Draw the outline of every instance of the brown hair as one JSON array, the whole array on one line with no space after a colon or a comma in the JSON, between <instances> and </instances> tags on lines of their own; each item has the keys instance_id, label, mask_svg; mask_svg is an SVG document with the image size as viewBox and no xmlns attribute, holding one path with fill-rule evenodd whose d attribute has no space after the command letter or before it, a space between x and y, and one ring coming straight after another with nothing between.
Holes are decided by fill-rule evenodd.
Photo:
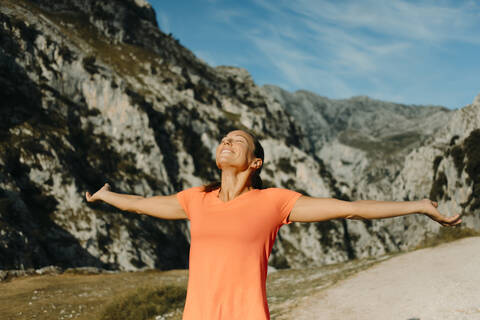
<instances>
[{"instance_id":1,"label":"brown hair","mask_svg":"<svg viewBox=\"0 0 480 320\"><path fill-rule=\"evenodd\" d=\"M256 170L255 170L251 177L251 181L253 189L263 189L263 182L260 176L261 171L263 166L264 156L264 152L263 148L260 143L258 138L255 135L248 131L242 130L249 134L253 139L254 145L254 149L253 153L256 158L261 158L263 164ZM210 192L217 189L221 186L221 181L216 181L208 184L204 186L204 192Z\"/></svg>"}]
</instances>

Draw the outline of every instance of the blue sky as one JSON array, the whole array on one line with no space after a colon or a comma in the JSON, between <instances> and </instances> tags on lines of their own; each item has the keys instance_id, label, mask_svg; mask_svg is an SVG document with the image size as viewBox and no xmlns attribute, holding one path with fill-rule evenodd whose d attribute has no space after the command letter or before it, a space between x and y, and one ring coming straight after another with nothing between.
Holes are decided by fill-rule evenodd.
<instances>
[{"instance_id":1,"label":"blue sky","mask_svg":"<svg viewBox=\"0 0 480 320\"><path fill-rule=\"evenodd\" d=\"M246 68L258 85L273 84L290 91L307 90L329 98L339 99L359 95L365 95L382 100L408 104L427 104L440 105L455 109L471 103L476 95L480 93L480 1L406 0L348 0L326 1L318 0L278 1L256 0L228 1L217 0L175 1L150 0L157 14L157 20L162 31L170 33L199 57L212 66L228 65Z\"/></svg>"}]
</instances>

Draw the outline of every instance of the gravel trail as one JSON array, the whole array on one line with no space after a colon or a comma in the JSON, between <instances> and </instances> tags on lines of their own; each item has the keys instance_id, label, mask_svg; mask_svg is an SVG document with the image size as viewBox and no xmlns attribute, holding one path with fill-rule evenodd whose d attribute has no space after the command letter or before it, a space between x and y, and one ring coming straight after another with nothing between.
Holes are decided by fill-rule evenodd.
<instances>
[{"instance_id":1,"label":"gravel trail","mask_svg":"<svg viewBox=\"0 0 480 320\"><path fill-rule=\"evenodd\" d=\"M354 320L396 319L405 320L470 320L480 319L480 237L469 237L452 242L399 255L346 279L327 289L309 297L296 308L291 311L291 319Z\"/></svg>"}]
</instances>

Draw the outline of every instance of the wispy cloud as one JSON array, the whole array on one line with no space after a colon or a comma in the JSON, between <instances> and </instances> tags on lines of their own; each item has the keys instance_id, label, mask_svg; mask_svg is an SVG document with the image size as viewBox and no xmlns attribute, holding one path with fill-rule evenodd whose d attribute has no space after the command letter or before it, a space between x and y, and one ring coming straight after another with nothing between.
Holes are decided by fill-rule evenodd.
<instances>
[{"instance_id":1,"label":"wispy cloud","mask_svg":"<svg viewBox=\"0 0 480 320\"><path fill-rule=\"evenodd\" d=\"M249 14L248 11L238 8L232 9L234 8L221 8L215 7L215 9L212 13L212 18L227 24L234 25L237 23L236 19L244 17L248 17Z\"/></svg>"},{"instance_id":2,"label":"wispy cloud","mask_svg":"<svg viewBox=\"0 0 480 320\"><path fill-rule=\"evenodd\" d=\"M312 53L301 50L287 41L279 39L271 39L265 38L259 35L250 35L251 40L283 76L286 81L287 87L303 88L306 89L320 88L324 89L328 88L328 91L340 96L349 96L353 93L341 79L333 76L330 72L322 67L321 58Z\"/></svg>"},{"instance_id":3,"label":"wispy cloud","mask_svg":"<svg viewBox=\"0 0 480 320\"><path fill-rule=\"evenodd\" d=\"M168 17L164 12L158 11L157 12L157 16L159 20L159 26L161 30L165 33L169 33L171 32L170 25Z\"/></svg>"},{"instance_id":4,"label":"wispy cloud","mask_svg":"<svg viewBox=\"0 0 480 320\"><path fill-rule=\"evenodd\" d=\"M338 1L332 2L328 1L300 0L295 2L282 1L280 5L282 12L290 11L298 13L302 19L307 19L321 25L327 22L344 29L354 29L363 28L381 34L396 38L431 41L458 40L479 43L478 35L472 31L472 26L478 26L479 8L475 1L463 2L451 2L449 7L445 1L418 1L412 2L403 0L391 1L372 0L358 1Z\"/></svg>"},{"instance_id":5,"label":"wispy cloud","mask_svg":"<svg viewBox=\"0 0 480 320\"><path fill-rule=\"evenodd\" d=\"M209 65L212 66L217 66L218 64L212 54L209 52L201 50L197 50L196 53L197 56Z\"/></svg>"},{"instance_id":6,"label":"wispy cloud","mask_svg":"<svg viewBox=\"0 0 480 320\"><path fill-rule=\"evenodd\" d=\"M351 0L341 1L309 0L287 1L252 0L249 5L239 9L227 6L213 11L212 17L235 31L249 43L284 77L276 82L286 84L289 89L306 89L335 98L345 97L357 94L367 94L384 99L404 99L406 92L401 93L400 87L410 90L414 89L411 83L412 76L430 80L418 70L435 69L429 56L438 51L446 51L458 44L480 46L480 5L475 1L424 0L417 1L399 0L394 1L372 0L355 1Z\"/></svg>"}]
</instances>

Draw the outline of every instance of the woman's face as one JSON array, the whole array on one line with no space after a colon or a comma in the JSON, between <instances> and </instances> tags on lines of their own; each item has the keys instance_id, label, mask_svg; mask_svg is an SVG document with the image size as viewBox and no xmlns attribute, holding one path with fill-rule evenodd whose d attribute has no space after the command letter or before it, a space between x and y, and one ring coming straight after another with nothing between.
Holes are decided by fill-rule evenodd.
<instances>
[{"instance_id":1,"label":"woman's face","mask_svg":"<svg viewBox=\"0 0 480 320\"><path fill-rule=\"evenodd\" d=\"M230 132L222 138L216 150L216 159L217 167L221 169L228 167L236 167L241 170L246 170L255 158L253 153L254 149L254 145L253 138L247 133L241 130L235 130Z\"/></svg>"}]
</instances>

